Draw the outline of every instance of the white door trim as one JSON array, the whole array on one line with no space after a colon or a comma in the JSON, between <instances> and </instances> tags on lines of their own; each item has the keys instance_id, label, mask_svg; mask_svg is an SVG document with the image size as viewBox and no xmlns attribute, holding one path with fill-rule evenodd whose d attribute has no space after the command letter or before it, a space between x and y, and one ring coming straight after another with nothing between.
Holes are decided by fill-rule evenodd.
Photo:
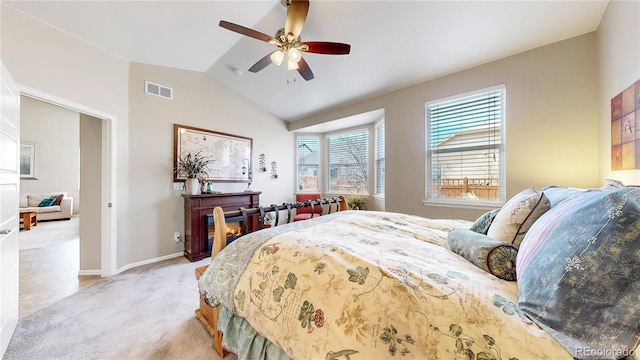
<instances>
[{"instance_id":1,"label":"white door trim","mask_svg":"<svg viewBox=\"0 0 640 360\"><path fill-rule=\"evenodd\" d=\"M114 201L117 197L115 184L117 177L116 136L117 117L101 111L42 91L18 84L21 94L48 103L92 116L103 120L102 125L102 170L105 175L101 190L102 196L101 243L101 263L100 276L105 277L117 274L116 264L117 244L116 238L117 230L117 218L115 214L116 205Z\"/></svg>"},{"instance_id":2,"label":"white door trim","mask_svg":"<svg viewBox=\"0 0 640 360\"><path fill-rule=\"evenodd\" d=\"M0 117L0 141L4 157L1 161L0 170L1 205L0 214L0 247L2 251L0 262L0 357L3 357L17 325L19 314L19 254L18 235L19 229L18 200L18 194L20 190L19 167L20 125L20 100L18 87L5 65L0 61L1 112Z\"/></svg>"}]
</instances>

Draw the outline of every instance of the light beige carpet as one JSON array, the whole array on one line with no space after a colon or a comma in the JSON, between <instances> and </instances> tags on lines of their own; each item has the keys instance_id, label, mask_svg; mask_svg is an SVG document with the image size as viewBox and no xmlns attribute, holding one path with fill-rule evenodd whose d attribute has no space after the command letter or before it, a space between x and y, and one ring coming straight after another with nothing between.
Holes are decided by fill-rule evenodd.
<instances>
[{"instance_id":1,"label":"light beige carpet","mask_svg":"<svg viewBox=\"0 0 640 360\"><path fill-rule=\"evenodd\" d=\"M20 230L18 237L19 243L19 251L45 247L46 246L72 240L77 240L79 237L79 216L74 216L69 220L59 220L41 221L35 226L31 226L31 230ZM51 235L55 233L55 237Z\"/></svg>"},{"instance_id":2,"label":"light beige carpet","mask_svg":"<svg viewBox=\"0 0 640 360\"><path fill-rule=\"evenodd\" d=\"M3 359L216 359L220 359L212 348L212 338L193 313L198 306L198 292L194 272L196 267L206 265L210 258L192 263L181 257L154 264L143 266L103 280L20 320ZM235 355L229 355L224 359L236 359Z\"/></svg>"}]
</instances>

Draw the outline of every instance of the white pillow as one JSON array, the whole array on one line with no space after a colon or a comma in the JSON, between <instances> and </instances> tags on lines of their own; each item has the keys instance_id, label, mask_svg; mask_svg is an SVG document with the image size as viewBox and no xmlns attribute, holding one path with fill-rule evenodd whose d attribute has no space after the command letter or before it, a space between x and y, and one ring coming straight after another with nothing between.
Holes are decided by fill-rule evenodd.
<instances>
[{"instance_id":1,"label":"white pillow","mask_svg":"<svg viewBox=\"0 0 640 360\"><path fill-rule=\"evenodd\" d=\"M38 193L31 193L27 195L28 202L28 206L31 207L38 207L39 203L44 199L50 197L46 195Z\"/></svg>"},{"instance_id":2,"label":"white pillow","mask_svg":"<svg viewBox=\"0 0 640 360\"><path fill-rule=\"evenodd\" d=\"M507 242L519 247L527 231L535 221L551 207L550 202L543 192L537 191L532 188L529 188L511 198L500 210L494 219L489 228L487 235L496 239Z\"/></svg>"}]
</instances>

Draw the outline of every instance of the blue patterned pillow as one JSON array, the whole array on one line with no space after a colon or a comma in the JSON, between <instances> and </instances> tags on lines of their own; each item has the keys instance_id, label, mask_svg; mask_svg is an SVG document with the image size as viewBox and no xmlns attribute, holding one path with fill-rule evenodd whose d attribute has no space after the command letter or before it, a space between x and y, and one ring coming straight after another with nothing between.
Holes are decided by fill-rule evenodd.
<instances>
[{"instance_id":1,"label":"blue patterned pillow","mask_svg":"<svg viewBox=\"0 0 640 360\"><path fill-rule=\"evenodd\" d=\"M551 207L553 207L566 200L584 193L586 191L600 191L599 189L581 190L577 189L565 188L553 186L549 186L542 189L541 190L549 200Z\"/></svg>"},{"instance_id":2,"label":"blue patterned pillow","mask_svg":"<svg viewBox=\"0 0 640 360\"><path fill-rule=\"evenodd\" d=\"M481 216L470 226L469 230L482 234L487 234L489 228L498 212L499 212L500 208L498 208L485 213Z\"/></svg>"},{"instance_id":3,"label":"blue patterned pillow","mask_svg":"<svg viewBox=\"0 0 640 360\"><path fill-rule=\"evenodd\" d=\"M42 199L39 204L38 207L44 207L53 206L56 200L55 198L44 198L46 199Z\"/></svg>"},{"instance_id":4,"label":"blue patterned pillow","mask_svg":"<svg viewBox=\"0 0 640 360\"><path fill-rule=\"evenodd\" d=\"M619 358L631 353L637 345L640 334L640 248L640 189L624 188L582 193L565 200L540 217L527 232L517 255L517 274L519 290L519 307L534 321L546 330L576 358Z\"/></svg>"},{"instance_id":5,"label":"blue patterned pillow","mask_svg":"<svg viewBox=\"0 0 640 360\"><path fill-rule=\"evenodd\" d=\"M482 269L502 279L511 281L516 279L516 259L518 248L513 245L467 229L455 229L448 233L447 245L450 250L460 255Z\"/></svg>"}]
</instances>

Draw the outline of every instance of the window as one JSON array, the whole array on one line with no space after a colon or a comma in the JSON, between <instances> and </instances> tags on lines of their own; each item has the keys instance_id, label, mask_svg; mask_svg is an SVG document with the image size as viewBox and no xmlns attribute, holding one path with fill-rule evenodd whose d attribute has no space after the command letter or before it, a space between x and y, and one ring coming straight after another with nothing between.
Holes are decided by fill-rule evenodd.
<instances>
[{"instance_id":1,"label":"window","mask_svg":"<svg viewBox=\"0 0 640 360\"><path fill-rule=\"evenodd\" d=\"M375 150L375 183L376 189L375 194L378 196L384 196L385 188L385 132L384 121L382 121L376 125L375 130L376 135Z\"/></svg>"},{"instance_id":2,"label":"window","mask_svg":"<svg viewBox=\"0 0 640 360\"><path fill-rule=\"evenodd\" d=\"M505 92L504 85L451 99L433 102L426 105L427 173L427 182L426 187L427 201L435 201L454 202L463 201L468 204L472 202L503 202L505 197L504 174L504 136Z\"/></svg>"},{"instance_id":3,"label":"window","mask_svg":"<svg viewBox=\"0 0 640 360\"><path fill-rule=\"evenodd\" d=\"M297 169L298 173L297 185L298 191L305 192L319 192L318 179L319 157L319 137L297 137Z\"/></svg>"},{"instance_id":4,"label":"window","mask_svg":"<svg viewBox=\"0 0 640 360\"><path fill-rule=\"evenodd\" d=\"M363 129L352 132L329 136L327 137L328 153L328 192L348 194L367 194L369 189L369 168L369 133L368 129Z\"/></svg>"}]
</instances>

